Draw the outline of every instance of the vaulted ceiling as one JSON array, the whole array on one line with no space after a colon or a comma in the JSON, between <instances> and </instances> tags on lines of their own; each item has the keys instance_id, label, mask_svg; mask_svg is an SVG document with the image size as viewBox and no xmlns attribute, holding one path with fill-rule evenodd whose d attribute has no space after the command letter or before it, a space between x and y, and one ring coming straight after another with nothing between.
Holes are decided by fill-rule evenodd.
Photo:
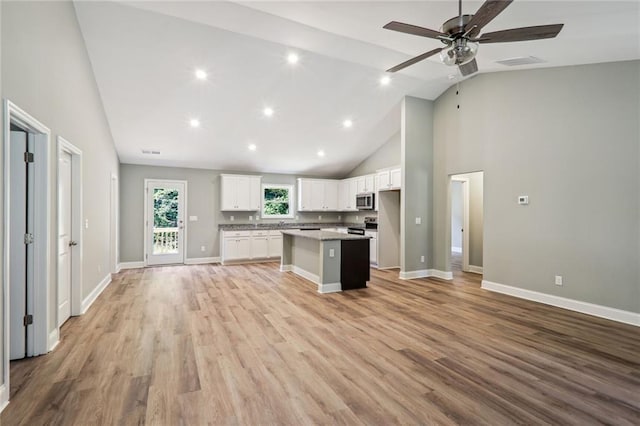
<instances>
[{"instance_id":1,"label":"vaulted ceiling","mask_svg":"<svg viewBox=\"0 0 640 426\"><path fill-rule=\"evenodd\" d=\"M461 78L456 69L441 64L436 56L392 75L388 86L379 84L386 68L441 45L438 41L384 30L383 25L393 19L439 30L441 23L457 14L457 1L447 1L257 2L75 2L76 11L120 159L125 163L334 176L344 175L396 133L400 125L399 101L407 94L432 100ZM513 43L481 45L477 58L481 73L518 69L640 59L640 4L636 1L516 1L484 29L488 31L524 26L563 23L565 27L556 39ZM507 68L495 61L532 55L546 62ZM474 13L483 2L463 2L463 13ZM300 57L298 63L290 64L286 59L292 51ZM208 73L205 81L194 75L197 68ZM267 106L275 112L269 118L262 113ZM342 122L350 119L354 125L346 129ZM191 127L190 120L198 119L199 127ZM142 151L157 151L161 154L146 154ZM247 149L253 143L255 151Z\"/></svg>"}]
</instances>

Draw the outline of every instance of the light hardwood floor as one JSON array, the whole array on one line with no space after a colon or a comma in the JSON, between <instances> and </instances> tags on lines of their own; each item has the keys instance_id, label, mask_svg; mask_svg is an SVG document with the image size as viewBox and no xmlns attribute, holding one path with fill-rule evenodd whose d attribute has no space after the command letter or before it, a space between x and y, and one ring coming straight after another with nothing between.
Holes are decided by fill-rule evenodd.
<instances>
[{"instance_id":1,"label":"light hardwood floor","mask_svg":"<svg viewBox=\"0 0 640 426\"><path fill-rule=\"evenodd\" d=\"M396 271L373 271L368 289L325 295L318 294L313 285L291 273L280 273L275 263L240 266L198 265L131 270L120 273L85 316L70 319L62 330L62 341L54 353L11 364L11 403L2 414L2 425L27 424L150 424L161 425L290 424L476 424L499 425L524 424L640 424L640 340L638 328L480 290L478 275L457 273L453 282L428 279L398 281Z\"/></svg>"}]
</instances>

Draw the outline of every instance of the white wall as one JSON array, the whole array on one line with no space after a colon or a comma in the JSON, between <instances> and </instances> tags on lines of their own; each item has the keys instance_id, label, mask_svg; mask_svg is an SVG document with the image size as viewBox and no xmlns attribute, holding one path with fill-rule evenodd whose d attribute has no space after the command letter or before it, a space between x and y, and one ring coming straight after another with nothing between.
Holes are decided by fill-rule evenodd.
<instances>
[{"instance_id":1,"label":"white wall","mask_svg":"<svg viewBox=\"0 0 640 426\"><path fill-rule=\"evenodd\" d=\"M463 199L462 182L458 181L451 181L451 243L452 251L460 250L462 246L463 210Z\"/></svg>"},{"instance_id":2,"label":"white wall","mask_svg":"<svg viewBox=\"0 0 640 426\"><path fill-rule=\"evenodd\" d=\"M434 116L434 261L436 269L449 269L447 192L449 175L474 170L484 170L484 279L506 285L633 312L640 312L640 151L638 118L640 114L640 60L581 66L481 74L460 84L460 94L454 86L436 100ZM529 195L530 204L524 207L517 204L517 195ZM564 286L554 286L554 275L564 276Z\"/></svg>"},{"instance_id":3,"label":"white wall","mask_svg":"<svg viewBox=\"0 0 640 426\"><path fill-rule=\"evenodd\" d=\"M84 230L83 265L83 297L87 296L109 273L109 189L111 173L118 173L118 160L82 36L79 29L72 2L2 2L1 52L2 58L2 97L10 100L50 128L52 133L52 150L56 153L56 137L61 135L83 151L83 199L84 219L88 220L89 228ZM52 274L49 278L52 298L49 313L50 331L55 329L57 266L57 240L56 236L57 216L57 182L53 181L51 185L54 230L50 233ZM56 176L56 168L51 175Z\"/></svg>"}]
</instances>

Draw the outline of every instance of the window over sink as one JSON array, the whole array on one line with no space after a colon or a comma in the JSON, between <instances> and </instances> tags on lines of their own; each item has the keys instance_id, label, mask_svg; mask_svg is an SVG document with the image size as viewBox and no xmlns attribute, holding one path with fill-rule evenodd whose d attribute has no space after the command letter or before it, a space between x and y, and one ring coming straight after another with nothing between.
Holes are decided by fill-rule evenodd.
<instances>
[{"instance_id":1,"label":"window over sink","mask_svg":"<svg viewBox=\"0 0 640 426\"><path fill-rule=\"evenodd\" d=\"M279 184L262 184L262 218L267 219L290 218L294 218L293 205L293 193L294 195L293 185Z\"/></svg>"}]
</instances>

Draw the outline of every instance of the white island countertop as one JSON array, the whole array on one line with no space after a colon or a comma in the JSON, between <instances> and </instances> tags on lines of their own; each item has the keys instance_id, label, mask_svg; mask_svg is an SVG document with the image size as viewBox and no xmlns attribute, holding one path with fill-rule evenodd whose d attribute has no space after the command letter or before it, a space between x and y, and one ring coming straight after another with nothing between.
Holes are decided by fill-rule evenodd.
<instances>
[{"instance_id":1,"label":"white island countertop","mask_svg":"<svg viewBox=\"0 0 640 426\"><path fill-rule=\"evenodd\" d=\"M370 239L370 236L335 232L331 231L313 230L285 229L287 230L281 230L282 234L291 236L307 238L320 241L343 240L363 240Z\"/></svg>"}]
</instances>

